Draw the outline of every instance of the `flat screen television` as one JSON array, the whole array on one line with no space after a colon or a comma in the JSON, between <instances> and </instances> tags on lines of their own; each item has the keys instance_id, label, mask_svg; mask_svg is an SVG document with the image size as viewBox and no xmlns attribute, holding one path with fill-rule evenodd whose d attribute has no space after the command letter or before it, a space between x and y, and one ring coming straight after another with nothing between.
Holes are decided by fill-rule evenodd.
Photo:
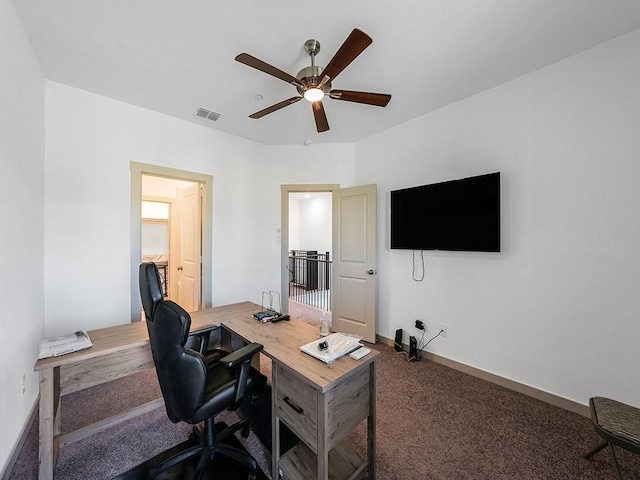
<instances>
[{"instance_id":1,"label":"flat screen television","mask_svg":"<svg viewBox=\"0 0 640 480\"><path fill-rule=\"evenodd\" d=\"M391 191L390 196L391 215L390 220L390 245L392 249L500 252L500 172L488 174L409 188Z\"/></svg>"}]
</instances>

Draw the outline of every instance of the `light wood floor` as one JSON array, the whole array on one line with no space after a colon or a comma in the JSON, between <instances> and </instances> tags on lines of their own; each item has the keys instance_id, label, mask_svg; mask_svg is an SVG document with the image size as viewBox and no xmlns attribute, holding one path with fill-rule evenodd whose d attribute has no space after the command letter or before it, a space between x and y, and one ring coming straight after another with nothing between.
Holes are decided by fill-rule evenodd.
<instances>
[{"instance_id":1,"label":"light wood floor","mask_svg":"<svg viewBox=\"0 0 640 480\"><path fill-rule=\"evenodd\" d=\"M295 318L311 325L319 326L321 321L322 316L322 312L321 310L304 304L289 300L289 315L293 318Z\"/></svg>"}]
</instances>

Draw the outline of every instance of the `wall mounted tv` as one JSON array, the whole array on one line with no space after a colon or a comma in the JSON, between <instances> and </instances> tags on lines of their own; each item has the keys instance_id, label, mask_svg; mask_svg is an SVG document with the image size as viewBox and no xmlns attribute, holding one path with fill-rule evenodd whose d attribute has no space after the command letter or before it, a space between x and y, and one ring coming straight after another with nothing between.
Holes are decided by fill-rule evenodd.
<instances>
[{"instance_id":1,"label":"wall mounted tv","mask_svg":"<svg viewBox=\"0 0 640 480\"><path fill-rule=\"evenodd\" d=\"M397 190L390 192L391 215L390 220L390 248L395 249L500 252L500 172Z\"/></svg>"}]
</instances>

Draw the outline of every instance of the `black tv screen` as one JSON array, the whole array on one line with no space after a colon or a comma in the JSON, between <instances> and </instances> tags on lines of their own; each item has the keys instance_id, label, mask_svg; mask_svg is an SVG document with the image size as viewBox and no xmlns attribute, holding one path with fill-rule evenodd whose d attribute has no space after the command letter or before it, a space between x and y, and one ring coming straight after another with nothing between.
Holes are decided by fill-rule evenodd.
<instances>
[{"instance_id":1,"label":"black tv screen","mask_svg":"<svg viewBox=\"0 0 640 480\"><path fill-rule=\"evenodd\" d=\"M500 252L500 172L484 175L391 191L390 245L392 249Z\"/></svg>"}]
</instances>

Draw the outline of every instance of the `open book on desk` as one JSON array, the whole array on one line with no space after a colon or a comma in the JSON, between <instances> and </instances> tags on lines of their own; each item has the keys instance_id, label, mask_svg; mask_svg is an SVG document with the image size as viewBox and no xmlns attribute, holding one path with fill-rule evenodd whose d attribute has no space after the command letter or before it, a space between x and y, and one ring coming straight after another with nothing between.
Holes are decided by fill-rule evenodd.
<instances>
[{"instance_id":1,"label":"open book on desk","mask_svg":"<svg viewBox=\"0 0 640 480\"><path fill-rule=\"evenodd\" d=\"M58 356L92 347L93 345L86 331L76 331L76 332L58 336L51 337L40 340L39 345L39 354L38 359Z\"/></svg>"},{"instance_id":2,"label":"open book on desk","mask_svg":"<svg viewBox=\"0 0 640 480\"><path fill-rule=\"evenodd\" d=\"M325 337L320 338L300 347L300 350L328 364L333 362L339 358L361 347L360 337L350 335L342 333L333 333ZM319 346L323 342L327 342L326 348L321 350Z\"/></svg>"}]
</instances>

